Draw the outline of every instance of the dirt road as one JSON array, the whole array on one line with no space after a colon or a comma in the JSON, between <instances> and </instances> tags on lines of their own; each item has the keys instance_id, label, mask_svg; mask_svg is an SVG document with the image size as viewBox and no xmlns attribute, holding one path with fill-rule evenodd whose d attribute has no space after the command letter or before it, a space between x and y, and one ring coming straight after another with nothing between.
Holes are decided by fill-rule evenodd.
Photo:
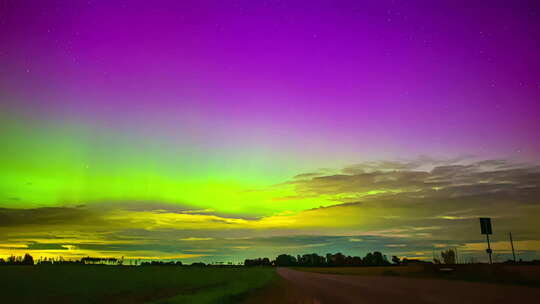
<instances>
[{"instance_id":1,"label":"dirt road","mask_svg":"<svg viewBox=\"0 0 540 304\"><path fill-rule=\"evenodd\" d=\"M263 299L269 297L271 302L279 301L279 303L315 303L319 304L364 303L375 303L379 304L390 303L449 303L453 304L460 303L535 303L540 300L540 288L504 285L435 279L424 279L397 277L375 276L359 276L324 274L305 272L284 268L278 268L277 273L286 280L287 286L285 291L280 288L261 296L256 302L261 303L267 303Z\"/></svg>"}]
</instances>

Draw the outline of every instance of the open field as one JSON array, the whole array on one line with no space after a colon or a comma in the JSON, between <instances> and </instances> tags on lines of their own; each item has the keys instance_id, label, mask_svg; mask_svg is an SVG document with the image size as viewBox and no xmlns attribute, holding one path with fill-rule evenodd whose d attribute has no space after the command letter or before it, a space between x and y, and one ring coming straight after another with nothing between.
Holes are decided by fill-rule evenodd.
<instances>
[{"instance_id":1,"label":"open field","mask_svg":"<svg viewBox=\"0 0 540 304\"><path fill-rule=\"evenodd\" d=\"M130 267L99 266L8 266L0 267L0 284L2 291L0 302L5 303L235 303L241 300L245 294L252 290L262 287L275 278L275 269L262 267L245 268L241 267L172 267L168 266Z\"/></svg>"},{"instance_id":2,"label":"open field","mask_svg":"<svg viewBox=\"0 0 540 304\"><path fill-rule=\"evenodd\" d=\"M429 278L420 278L393 276L369 275L347 275L325 274L306 271L299 271L288 268L278 268L277 273L281 276L281 280L276 280L266 288L256 292L244 303L249 304L272 304L276 303L289 304L346 304L369 303L385 304L400 303L422 304L483 303L497 304L516 303L535 303L540 296L540 288L533 288L526 286L514 286L452 280L444 280Z\"/></svg>"},{"instance_id":3,"label":"open field","mask_svg":"<svg viewBox=\"0 0 540 304\"><path fill-rule=\"evenodd\" d=\"M298 267L293 269L302 271L329 274L356 275L381 276L397 276L423 278L433 278L463 280L468 281L535 286L540 286L540 265L510 265L496 264L492 265L486 264L461 264L452 266L438 265L421 265L401 266L379 267Z\"/></svg>"}]
</instances>

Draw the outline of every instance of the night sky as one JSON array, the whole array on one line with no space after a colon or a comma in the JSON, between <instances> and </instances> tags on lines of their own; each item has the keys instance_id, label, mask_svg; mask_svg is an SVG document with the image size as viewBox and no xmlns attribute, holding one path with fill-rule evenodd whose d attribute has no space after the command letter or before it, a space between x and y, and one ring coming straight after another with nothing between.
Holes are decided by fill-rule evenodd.
<instances>
[{"instance_id":1,"label":"night sky","mask_svg":"<svg viewBox=\"0 0 540 304\"><path fill-rule=\"evenodd\" d=\"M0 257L28 252L36 256L123 256L134 259L157 258L191 261L234 261L283 253L338 252L363 256L367 251L380 250L389 255L432 259L432 252L455 246L465 259L486 260L477 217L493 216L495 260L503 261L509 257L508 231L513 232L520 258L540 258L540 27L540 4L536 1L58 1L0 0Z\"/></svg>"}]
</instances>

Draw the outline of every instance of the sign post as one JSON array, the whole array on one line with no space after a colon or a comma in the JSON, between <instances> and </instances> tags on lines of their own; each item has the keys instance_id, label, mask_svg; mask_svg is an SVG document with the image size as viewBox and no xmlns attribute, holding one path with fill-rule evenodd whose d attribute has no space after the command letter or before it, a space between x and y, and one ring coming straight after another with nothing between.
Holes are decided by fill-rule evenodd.
<instances>
[{"instance_id":1,"label":"sign post","mask_svg":"<svg viewBox=\"0 0 540 304\"><path fill-rule=\"evenodd\" d=\"M513 257L513 261L516 262L516 257L514 247L512 234L510 231L509 234L510 241Z\"/></svg>"},{"instance_id":2,"label":"sign post","mask_svg":"<svg viewBox=\"0 0 540 304\"><path fill-rule=\"evenodd\" d=\"M485 234L486 236L488 248L486 251L488 253L489 259L489 263L492 264L492 250L490 246L490 242L489 235L492 234L491 218L480 218L481 234Z\"/></svg>"}]
</instances>

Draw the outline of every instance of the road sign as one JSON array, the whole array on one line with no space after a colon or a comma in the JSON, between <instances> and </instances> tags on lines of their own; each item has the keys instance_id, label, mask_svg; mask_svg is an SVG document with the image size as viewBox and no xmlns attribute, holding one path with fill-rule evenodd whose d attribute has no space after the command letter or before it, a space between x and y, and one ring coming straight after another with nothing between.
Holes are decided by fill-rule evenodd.
<instances>
[{"instance_id":1,"label":"road sign","mask_svg":"<svg viewBox=\"0 0 540 304\"><path fill-rule=\"evenodd\" d=\"M493 252L490 246L490 244L489 235L492 234L491 218L480 218L481 234L482 234L486 235L487 245L488 247L486 251L489 257L489 263L492 264L492 252Z\"/></svg>"},{"instance_id":2,"label":"road sign","mask_svg":"<svg viewBox=\"0 0 540 304\"><path fill-rule=\"evenodd\" d=\"M481 234L485 234L487 235L492 234L491 218L480 218Z\"/></svg>"}]
</instances>

